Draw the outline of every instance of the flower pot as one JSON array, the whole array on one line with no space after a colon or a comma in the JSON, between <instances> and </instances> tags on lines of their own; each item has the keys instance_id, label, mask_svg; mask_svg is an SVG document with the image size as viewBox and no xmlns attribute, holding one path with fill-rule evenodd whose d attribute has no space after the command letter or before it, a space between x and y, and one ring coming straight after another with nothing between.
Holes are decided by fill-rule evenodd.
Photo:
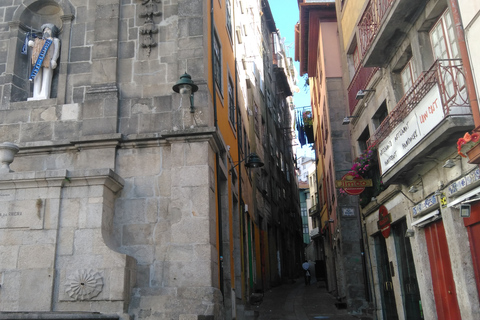
<instances>
[{"instance_id":1,"label":"flower pot","mask_svg":"<svg viewBox=\"0 0 480 320\"><path fill-rule=\"evenodd\" d=\"M12 143L8 142L3 142L5 143L0 144L0 173L6 173L13 172L9 167L12 162L13 162L15 154L19 151L19 147L16 145Z\"/></svg>"},{"instance_id":2,"label":"flower pot","mask_svg":"<svg viewBox=\"0 0 480 320\"><path fill-rule=\"evenodd\" d=\"M469 159L468 163L473 164L480 164L480 144L478 144L476 145L466 152Z\"/></svg>"}]
</instances>

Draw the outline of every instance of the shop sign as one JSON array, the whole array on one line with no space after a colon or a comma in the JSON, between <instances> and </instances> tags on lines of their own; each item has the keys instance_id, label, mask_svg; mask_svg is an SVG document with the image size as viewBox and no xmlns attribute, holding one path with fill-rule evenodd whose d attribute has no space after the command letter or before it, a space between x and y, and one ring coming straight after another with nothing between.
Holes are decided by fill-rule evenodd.
<instances>
[{"instance_id":1,"label":"shop sign","mask_svg":"<svg viewBox=\"0 0 480 320\"><path fill-rule=\"evenodd\" d=\"M480 180L480 169L477 167L476 169L470 172L470 173L454 182L448 187L447 196L451 196L465 188L470 185Z\"/></svg>"},{"instance_id":2,"label":"shop sign","mask_svg":"<svg viewBox=\"0 0 480 320\"><path fill-rule=\"evenodd\" d=\"M353 173L348 173L343 176L341 180L336 180L335 184L337 188L343 188L346 193L352 195L358 195L362 193L365 189L365 187L373 187L372 179L364 179L360 176L352 174Z\"/></svg>"},{"instance_id":3,"label":"shop sign","mask_svg":"<svg viewBox=\"0 0 480 320\"><path fill-rule=\"evenodd\" d=\"M384 238L388 238L390 234L391 228L391 216L388 212L387 208L383 205L379 207L379 219L377 223L379 229L384 237Z\"/></svg>"},{"instance_id":4,"label":"shop sign","mask_svg":"<svg viewBox=\"0 0 480 320\"><path fill-rule=\"evenodd\" d=\"M380 163L382 174L390 169L414 147L443 120L444 116L438 85L434 85L431 89L419 103L410 114L405 117L384 140L380 142L378 148Z\"/></svg>"},{"instance_id":5,"label":"shop sign","mask_svg":"<svg viewBox=\"0 0 480 320\"><path fill-rule=\"evenodd\" d=\"M421 202L412 208L412 211L413 217L419 216L420 215L426 211L432 211L428 209L438 205L438 201L436 196L432 195Z\"/></svg>"}]
</instances>

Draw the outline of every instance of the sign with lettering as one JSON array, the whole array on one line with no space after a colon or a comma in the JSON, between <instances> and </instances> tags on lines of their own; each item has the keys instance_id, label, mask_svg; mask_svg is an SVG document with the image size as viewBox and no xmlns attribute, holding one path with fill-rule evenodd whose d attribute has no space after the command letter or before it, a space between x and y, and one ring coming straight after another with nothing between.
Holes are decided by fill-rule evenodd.
<instances>
[{"instance_id":1,"label":"sign with lettering","mask_svg":"<svg viewBox=\"0 0 480 320\"><path fill-rule=\"evenodd\" d=\"M418 204L413 207L412 208L412 213L413 217L416 217L424 213L431 211L431 208L434 207L438 206L439 203L436 195L431 195L431 196L422 201Z\"/></svg>"},{"instance_id":2,"label":"sign with lettering","mask_svg":"<svg viewBox=\"0 0 480 320\"><path fill-rule=\"evenodd\" d=\"M449 197L456 194L458 192L476 182L480 180L480 169L477 167L466 175L452 183L448 188L448 192L447 194Z\"/></svg>"},{"instance_id":3,"label":"sign with lettering","mask_svg":"<svg viewBox=\"0 0 480 320\"><path fill-rule=\"evenodd\" d=\"M343 176L341 180L336 180L335 184L337 188L343 188L346 193L352 195L358 195L362 193L366 187L370 187L373 185L371 179L364 179L358 175L356 176L350 173L348 173Z\"/></svg>"},{"instance_id":4,"label":"sign with lettering","mask_svg":"<svg viewBox=\"0 0 480 320\"><path fill-rule=\"evenodd\" d=\"M388 238L390 234L391 228L391 216L388 212L387 208L383 205L382 204L379 208L379 219L377 223L378 228L381 232L384 237L384 238Z\"/></svg>"},{"instance_id":5,"label":"sign with lettering","mask_svg":"<svg viewBox=\"0 0 480 320\"><path fill-rule=\"evenodd\" d=\"M26 200L8 201L0 201L0 229L17 228L42 229L42 215L40 209L37 205L37 200L30 200Z\"/></svg>"},{"instance_id":6,"label":"sign with lettering","mask_svg":"<svg viewBox=\"0 0 480 320\"><path fill-rule=\"evenodd\" d=\"M379 153L380 165L383 174L395 165L402 158L444 119L444 116L439 89L436 84L425 96L419 103L412 112L405 117L402 123L398 124L392 132L379 145L378 149Z\"/></svg>"}]
</instances>

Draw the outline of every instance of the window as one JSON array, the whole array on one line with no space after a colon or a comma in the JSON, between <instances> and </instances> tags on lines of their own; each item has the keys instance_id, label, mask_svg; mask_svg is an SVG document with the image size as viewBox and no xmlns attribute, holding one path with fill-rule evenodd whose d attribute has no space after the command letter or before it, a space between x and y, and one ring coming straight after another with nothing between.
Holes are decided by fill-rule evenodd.
<instances>
[{"instance_id":1,"label":"window","mask_svg":"<svg viewBox=\"0 0 480 320\"><path fill-rule=\"evenodd\" d=\"M376 113L374 115L372 119L375 129L376 130L386 118L388 114L388 111L386 101L384 101L378 109Z\"/></svg>"},{"instance_id":2,"label":"window","mask_svg":"<svg viewBox=\"0 0 480 320\"><path fill-rule=\"evenodd\" d=\"M238 145L239 145L241 150L243 151L243 132L242 127L243 127L242 123L242 119L240 116L239 120L239 124L240 128L238 131Z\"/></svg>"},{"instance_id":3,"label":"window","mask_svg":"<svg viewBox=\"0 0 480 320\"><path fill-rule=\"evenodd\" d=\"M303 232L304 234L308 234L309 233L308 224L303 224Z\"/></svg>"},{"instance_id":4,"label":"window","mask_svg":"<svg viewBox=\"0 0 480 320\"><path fill-rule=\"evenodd\" d=\"M358 139L358 144L360 152L360 153L366 150L367 150L367 142L370 137L368 127L366 127Z\"/></svg>"},{"instance_id":5,"label":"window","mask_svg":"<svg viewBox=\"0 0 480 320\"><path fill-rule=\"evenodd\" d=\"M215 75L214 73L215 81L221 93L223 87L222 84L222 59L220 42L219 41L218 36L215 32L213 41L214 43L214 53L213 51L214 57L214 61Z\"/></svg>"},{"instance_id":6,"label":"window","mask_svg":"<svg viewBox=\"0 0 480 320\"><path fill-rule=\"evenodd\" d=\"M458 47L456 41L454 27L451 16L449 10L446 10L439 19L435 26L433 28L430 33L430 38L434 54L435 59L452 59L459 58L459 54Z\"/></svg>"},{"instance_id":7,"label":"window","mask_svg":"<svg viewBox=\"0 0 480 320\"><path fill-rule=\"evenodd\" d=\"M229 120L235 129L235 110L236 112L235 103L235 99L233 82L231 78L229 76L228 87L228 104Z\"/></svg>"},{"instance_id":8,"label":"window","mask_svg":"<svg viewBox=\"0 0 480 320\"><path fill-rule=\"evenodd\" d=\"M412 86L415 80L416 80L414 62L412 57L407 63L403 70L401 72L401 77L404 93L405 95Z\"/></svg>"},{"instance_id":9,"label":"window","mask_svg":"<svg viewBox=\"0 0 480 320\"><path fill-rule=\"evenodd\" d=\"M244 147L244 151L245 155L249 155L248 151L250 151L247 149L248 137L246 131L245 127L244 129L243 127Z\"/></svg>"},{"instance_id":10,"label":"window","mask_svg":"<svg viewBox=\"0 0 480 320\"><path fill-rule=\"evenodd\" d=\"M352 56L355 70L357 70L360 65L360 56L358 46L356 46L353 52Z\"/></svg>"},{"instance_id":11,"label":"window","mask_svg":"<svg viewBox=\"0 0 480 320\"><path fill-rule=\"evenodd\" d=\"M230 37L231 39L232 37L232 24L231 11L231 7L230 0L226 0L226 25L228 33Z\"/></svg>"},{"instance_id":12,"label":"window","mask_svg":"<svg viewBox=\"0 0 480 320\"><path fill-rule=\"evenodd\" d=\"M256 103L254 103L254 129L257 136L260 136L260 119L259 119L261 115L259 113L259 109Z\"/></svg>"},{"instance_id":13,"label":"window","mask_svg":"<svg viewBox=\"0 0 480 320\"><path fill-rule=\"evenodd\" d=\"M430 38L433 50L434 58L437 59L459 59L459 51L455 35L454 27L449 10L447 9L442 15L430 32ZM456 96L456 86L463 87L464 81L462 77L456 77L455 75L452 75L445 77L444 82L447 96L452 97ZM455 62L447 62L452 64ZM455 82L459 82L456 85Z\"/></svg>"},{"instance_id":14,"label":"window","mask_svg":"<svg viewBox=\"0 0 480 320\"><path fill-rule=\"evenodd\" d=\"M267 100L266 98L267 102L267 107L269 111L271 111L273 107L272 99L270 90L267 89L267 95L266 93Z\"/></svg>"},{"instance_id":15,"label":"window","mask_svg":"<svg viewBox=\"0 0 480 320\"><path fill-rule=\"evenodd\" d=\"M347 53L347 59L348 64L347 64L350 81L353 80L354 77L357 72L361 67L361 55L359 47L357 46L357 42L355 36L352 42L349 46Z\"/></svg>"}]
</instances>

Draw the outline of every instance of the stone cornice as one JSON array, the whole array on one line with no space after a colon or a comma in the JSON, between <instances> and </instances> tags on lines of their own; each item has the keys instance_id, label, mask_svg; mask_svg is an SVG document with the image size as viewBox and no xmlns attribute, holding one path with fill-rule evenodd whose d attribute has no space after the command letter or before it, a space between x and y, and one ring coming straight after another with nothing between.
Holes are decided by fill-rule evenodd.
<instances>
[{"instance_id":1,"label":"stone cornice","mask_svg":"<svg viewBox=\"0 0 480 320\"><path fill-rule=\"evenodd\" d=\"M112 170L108 168L100 169L73 170L71 171L65 169L59 170L36 171L22 172L15 172L0 175L0 190L8 190L20 188L36 188L59 187L67 186L72 187L76 187L98 185L103 185L107 187L115 193L122 189L124 184L124 180Z\"/></svg>"}]
</instances>

